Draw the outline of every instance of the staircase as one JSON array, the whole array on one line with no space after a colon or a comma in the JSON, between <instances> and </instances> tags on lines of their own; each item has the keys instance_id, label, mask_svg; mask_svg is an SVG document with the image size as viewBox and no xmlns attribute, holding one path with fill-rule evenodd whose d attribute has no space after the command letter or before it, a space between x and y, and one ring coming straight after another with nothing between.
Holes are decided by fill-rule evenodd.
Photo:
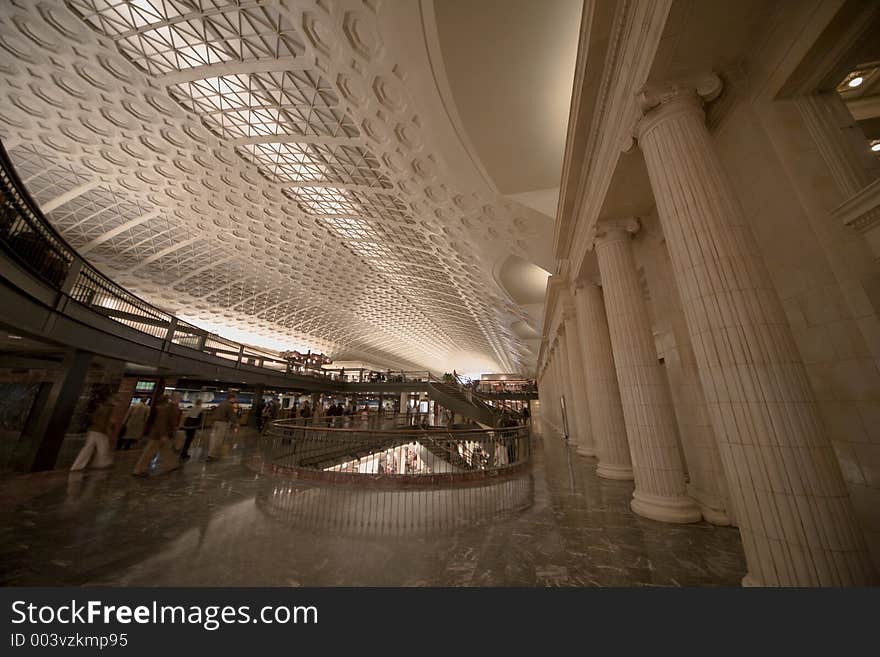
<instances>
[{"instance_id":1,"label":"staircase","mask_svg":"<svg viewBox=\"0 0 880 657\"><path fill-rule=\"evenodd\" d=\"M438 402L444 407L463 416L471 419L485 427L494 427L500 414L499 411L485 403L475 394L469 394L457 381L442 381L432 377L428 384L428 393L431 398Z\"/></svg>"}]
</instances>

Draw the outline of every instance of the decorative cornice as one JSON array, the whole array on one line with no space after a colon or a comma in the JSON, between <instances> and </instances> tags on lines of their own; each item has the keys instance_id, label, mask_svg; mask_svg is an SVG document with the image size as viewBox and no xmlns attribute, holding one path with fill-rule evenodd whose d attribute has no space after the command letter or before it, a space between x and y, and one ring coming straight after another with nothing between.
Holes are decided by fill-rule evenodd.
<instances>
[{"instance_id":1,"label":"decorative cornice","mask_svg":"<svg viewBox=\"0 0 880 657\"><path fill-rule=\"evenodd\" d=\"M630 90L645 85L672 5L672 0L655 0L651 2L635 2L631 0L617 0L613 19L609 24L607 45L601 59L597 56L588 63L592 66L603 68L591 116L580 116L578 123L570 123L568 141L576 141L575 132L585 147L578 153L566 152L561 196L570 200L564 205L561 201L553 252L559 258L571 258L573 269L577 270L582 259L592 246L591 227L598 215L622 148L626 147L624 136L631 133L632 126L639 113L634 96ZM577 171L568 169L572 156L580 160ZM583 94L582 87L575 87L574 95Z\"/></svg>"},{"instance_id":2,"label":"decorative cornice","mask_svg":"<svg viewBox=\"0 0 880 657\"><path fill-rule=\"evenodd\" d=\"M839 221L848 226L861 232L866 232L875 228L880 224L880 178L864 188L832 211L831 215Z\"/></svg>"}]
</instances>

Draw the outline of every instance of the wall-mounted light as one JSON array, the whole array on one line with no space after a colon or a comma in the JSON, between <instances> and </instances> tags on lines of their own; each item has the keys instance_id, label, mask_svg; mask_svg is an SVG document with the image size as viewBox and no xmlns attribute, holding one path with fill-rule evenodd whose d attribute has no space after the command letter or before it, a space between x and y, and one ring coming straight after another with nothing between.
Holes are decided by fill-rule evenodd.
<instances>
[{"instance_id":1,"label":"wall-mounted light","mask_svg":"<svg viewBox=\"0 0 880 657\"><path fill-rule=\"evenodd\" d=\"M880 139L874 139L869 142L871 151L875 153L880 153Z\"/></svg>"},{"instance_id":2,"label":"wall-mounted light","mask_svg":"<svg viewBox=\"0 0 880 657\"><path fill-rule=\"evenodd\" d=\"M861 76L857 76L851 79L850 79L847 85L850 88L856 88L860 86L864 82L864 78Z\"/></svg>"}]
</instances>

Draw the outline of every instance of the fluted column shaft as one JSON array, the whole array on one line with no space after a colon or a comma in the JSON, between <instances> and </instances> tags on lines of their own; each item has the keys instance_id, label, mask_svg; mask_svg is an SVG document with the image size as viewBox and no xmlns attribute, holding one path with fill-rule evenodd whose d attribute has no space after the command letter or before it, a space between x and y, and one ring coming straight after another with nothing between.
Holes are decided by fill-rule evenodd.
<instances>
[{"instance_id":1,"label":"fluted column shaft","mask_svg":"<svg viewBox=\"0 0 880 657\"><path fill-rule=\"evenodd\" d=\"M611 479L633 479L632 466L607 320L601 289L593 283L586 283L575 289L574 303L577 314L589 413L598 462L596 475Z\"/></svg>"},{"instance_id":2,"label":"fluted column shaft","mask_svg":"<svg viewBox=\"0 0 880 657\"><path fill-rule=\"evenodd\" d=\"M603 284L605 305L634 474L635 486L631 508L640 515L665 522L694 522L701 519L699 508L687 494L683 466L677 438L676 420L667 381L658 361L648 313L642 294L631 243L631 232L639 226L633 221L627 224L615 223L602 225L595 246Z\"/></svg>"},{"instance_id":3,"label":"fluted column shaft","mask_svg":"<svg viewBox=\"0 0 880 657\"><path fill-rule=\"evenodd\" d=\"M561 432L563 429L561 415L561 409L559 401L560 388L559 375L558 350L555 344L551 354L551 363L550 370L552 383L550 404L551 410L551 420L554 427Z\"/></svg>"},{"instance_id":4,"label":"fluted column shaft","mask_svg":"<svg viewBox=\"0 0 880 657\"><path fill-rule=\"evenodd\" d=\"M789 326L754 239L724 173L705 123L699 98L693 92L680 92L666 97L646 113L639 126L639 142L644 154L694 349L697 364L742 537L749 569L745 584L812 586L863 585L875 580L866 547Z\"/></svg>"},{"instance_id":5,"label":"fluted column shaft","mask_svg":"<svg viewBox=\"0 0 880 657\"><path fill-rule=\"evenodd\" d=\"M566 330L565 334L568 358L571 387L571 405L572 411L577 417L578 434L576 439L578 453L587 456L595 456L596 452L590 419L580 339L580 327L573 307L566 315Z\"/></svg>"},{"instance_id":6,"label":"fluted column shaft","mask_svg":"<svg viewBox=\"0 0 880 657\"><path fill-rule=\"evenodd\" d=\"M568 332L567 322L558 330L561 382L561 395L564 399L564 404L568 433L567 437L570 444L577 445L580 432L579 418L573 402L574 398L571 367L571 355L568 348L567 336Z\"/></svg>"}]
</instances>

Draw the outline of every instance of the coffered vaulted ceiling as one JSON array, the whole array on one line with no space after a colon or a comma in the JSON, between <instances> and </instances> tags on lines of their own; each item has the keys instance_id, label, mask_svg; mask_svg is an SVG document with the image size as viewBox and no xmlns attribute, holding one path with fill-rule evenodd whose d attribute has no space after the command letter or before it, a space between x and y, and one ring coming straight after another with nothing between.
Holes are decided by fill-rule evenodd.
<instances>
[{"instance_id":1,"label":"coffered vaulted ceiling","mask_svg":"<svg viewBox=\"0 0 880 657\"><path fill-rule=\"evenodd\" d=\"M535 262L553 235L544 216L489 189L478 178L451 165L462 145L448 142L431 99L413 91L413 83L431 76L427 56L399 40L382 16L399 8L395 2L200 0L6 0L0 13L0 135L26 185L53 223L80 253L118 282L153 303L196 324L238 339L279 348L312 348L340 360L361 360L390 367L498 371L529 369L530 356L513 326L529 317L501 288L491 274L494 262L510 254Z\"/></svg>"}]
</instances>

